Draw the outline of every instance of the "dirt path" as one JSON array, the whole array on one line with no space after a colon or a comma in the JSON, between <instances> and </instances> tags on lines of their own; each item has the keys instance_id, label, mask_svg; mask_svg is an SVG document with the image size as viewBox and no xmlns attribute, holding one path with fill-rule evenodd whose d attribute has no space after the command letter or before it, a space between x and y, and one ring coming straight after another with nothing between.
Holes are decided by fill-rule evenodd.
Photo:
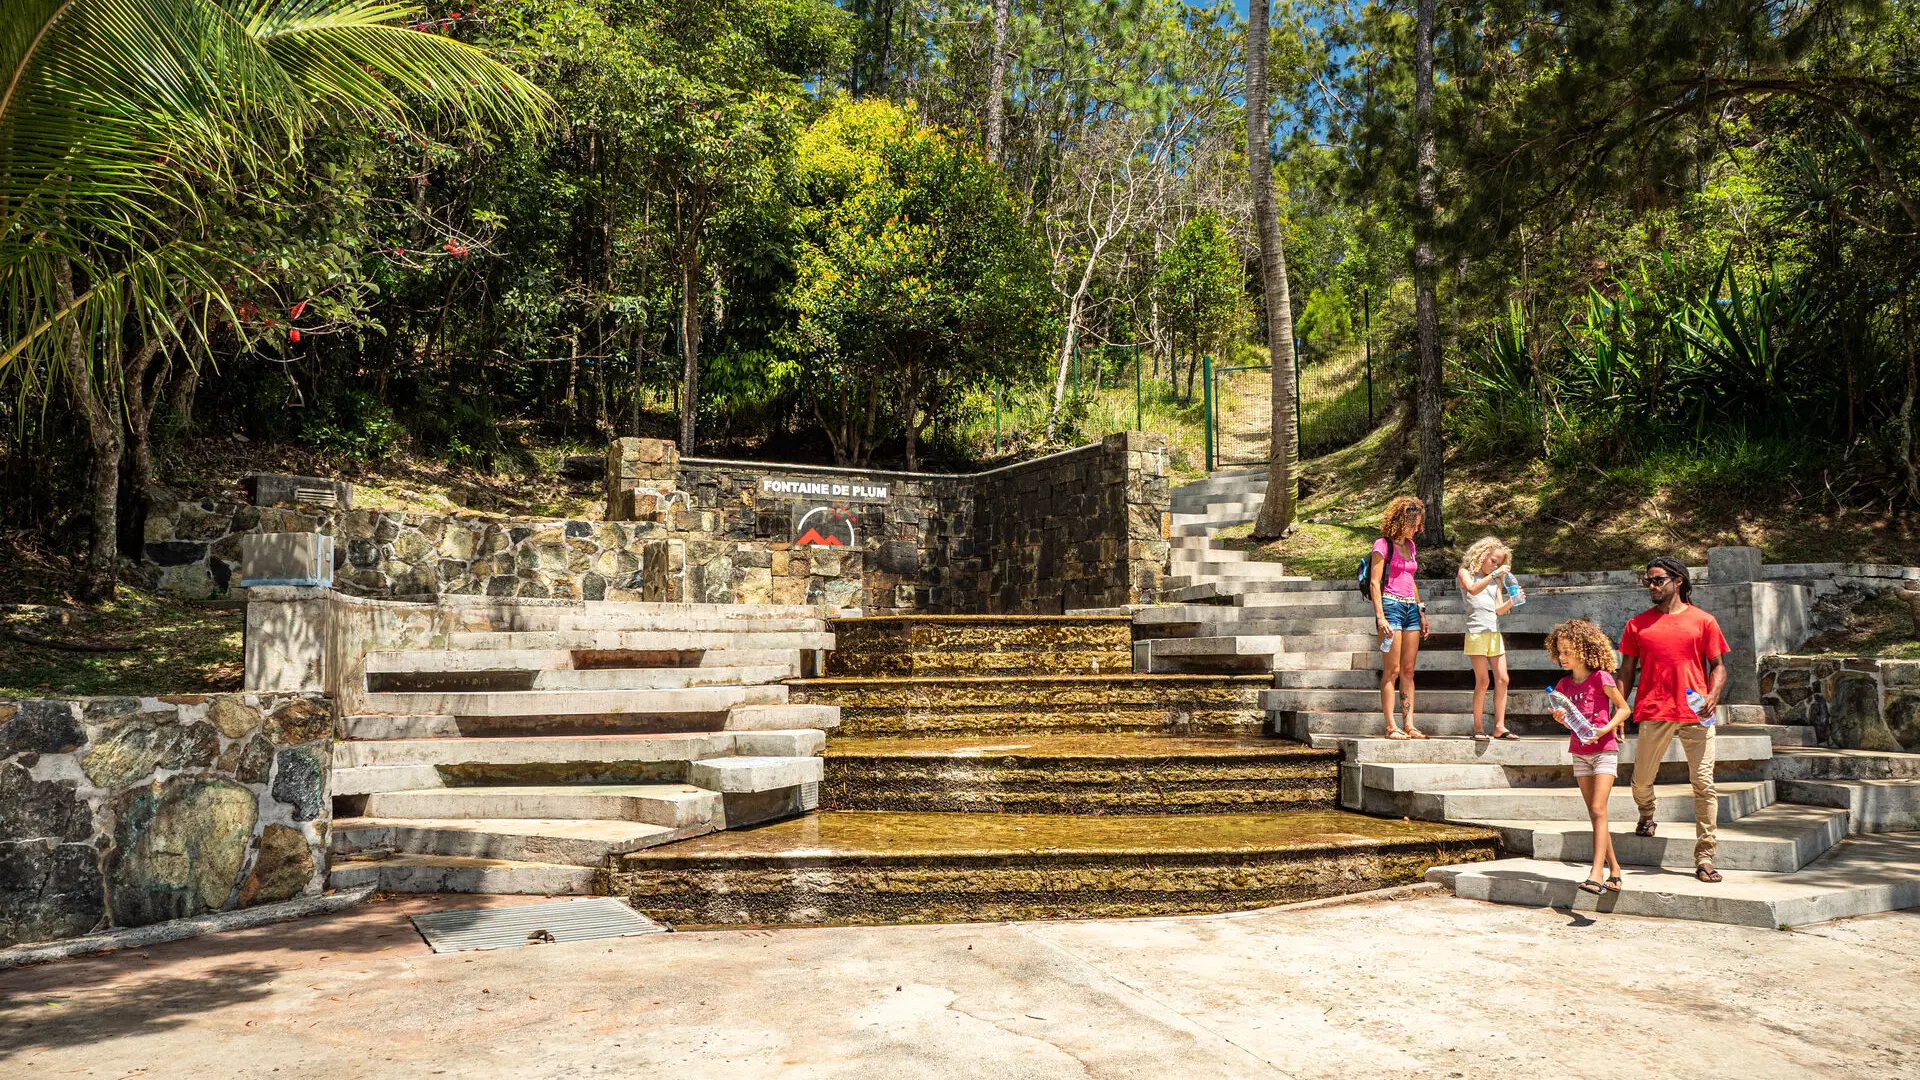
<instances>
[{"instance_id":1,"label":"dirt path","mask_svg":"<svg viewBox=\"0 0 1920 1080\"><path fill-rule=\"evenodd\" d=\"M1228 468L1267 461L1269 455L1271 418L1271 377L1268 371L1237 372L1220 378L1220 386L1223 391L1217 428L1219 443L1216 454L1217 467Z\"/></svg>"}]
</instances>

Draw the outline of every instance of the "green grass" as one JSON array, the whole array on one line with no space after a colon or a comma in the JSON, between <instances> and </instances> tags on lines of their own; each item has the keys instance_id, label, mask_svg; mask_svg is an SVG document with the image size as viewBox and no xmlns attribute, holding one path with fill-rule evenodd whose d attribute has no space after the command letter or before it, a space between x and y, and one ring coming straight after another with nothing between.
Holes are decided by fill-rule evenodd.
<instances>
[{"instance_id":1,"label":"green grass","mask_svg":"<svg viewBox=\"0 0 1920 1080\"><path fill-rule=\"evenodd\" d=\"M16 612L0 616L8 630L40 639L127 647L127 651L99 653L66 651L28 644L12 638L0 638L0 696L21 697L56 695L153 695L238 691L242 684L242 615L238 607L222 608L158 597L122 587L113 601L92 609L74 609L63 619Z\"/></svg>"},{"instance_id":2,"label":"green grass","mask_svg":"<svg viewBox=\"0 0 1920 1080\"><path fill-rule=\"evenodd\" d=\"M1878 594L1866 598L1846 612L1844 627L1812 637L1797 652L1808 654L1901 659L1920 659L1920 647L1914 615L1904 602L1890 595Z\"/></svg>"}]
</instances>

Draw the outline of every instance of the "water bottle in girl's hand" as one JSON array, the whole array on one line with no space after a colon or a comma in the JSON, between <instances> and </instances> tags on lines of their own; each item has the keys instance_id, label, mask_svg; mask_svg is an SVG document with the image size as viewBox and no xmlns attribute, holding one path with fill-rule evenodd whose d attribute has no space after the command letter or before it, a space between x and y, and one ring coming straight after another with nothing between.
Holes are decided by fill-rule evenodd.
<instances>
[{"instance_id":1,"label":"water bottle in girl's hand","mask_svg":"<svg viewBox=\"0 0 1920 1080\"><path fill-rule=\"evenodd\" d=\"M1699 719L1702 727L1711 726L1717 723L1717 715L1706 711L1707 702L1704 696L1689 686L1685 692L1685 697L1689 706Z\"/></svg>"},{"instance_id":2,"label":"water bottle in girl's hand","mask_svg":"<svg viewBox=\"0 0 1920 1080\"><path fill-rule=\"evenodd\" d=\"M1560 712L1562 720L1582 742L1593 743L1598 740L1598 733L1584 713L1565 695L1553 687L1548 687L1545 692L1549 712Z\"/></svg>"},{"instance_id":3,"label":"water bottle in girl's hand","mask_svg":"<svg viewBox=\"0 0 1920 1080\"><path fill-rule=\"evenodd\" d=\"M1511 573L1504 576L1506 592L1511 602L1511 606L1515 608L1523 605L1526 601L1525 592Z\"/></svg>"}]
</instances>

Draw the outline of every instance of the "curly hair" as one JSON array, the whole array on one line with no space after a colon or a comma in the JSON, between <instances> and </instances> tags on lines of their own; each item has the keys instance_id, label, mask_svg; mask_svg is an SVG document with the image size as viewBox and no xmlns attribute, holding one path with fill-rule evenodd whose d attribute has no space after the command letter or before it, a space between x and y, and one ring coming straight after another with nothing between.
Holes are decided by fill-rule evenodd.
<instances>
[{"instance_id":1,"label":"curly hair","mask_svg":"<svg viewBox=\"0 0 1920 1080\"><path fill-rule=\"evenodd\" d=\"M1579 660L1591 671L1616 671L1617 660L1611 641L1597 625L1584 619L1571 619L1557 625L1546 635L1545 648L1551 658L1558 662L1562 645L1568 646Z\"/></svg>"},{"instance_id":2,"label":"curly hair","mask_svg":"<svg viewBox=\"0 0 1920 1080\"><path fill-rule=\"evenodd\" d=\"M1511 558L1512 551L1509 546L1494 536L1484 536L1473 543L1463 555L1461 565L1470 575L1477 576L1481 574L1484 560L1488 554L1497 551Z\"/></svg>"},{"instance_id":3,"label":"curly hair","mask_svg":"<svg viewBox=\"0 0 1920 1080\"><path fill-rule=\"evenodd\" d=\"M1382 519L1380 535L1390 540L1398 541L1411 538L1414 533L1413 521L1416 517L1424 515L1424 505L1419 498L1412 496L1400 496L1391 501Z\"/></svg>"}]
</instances>

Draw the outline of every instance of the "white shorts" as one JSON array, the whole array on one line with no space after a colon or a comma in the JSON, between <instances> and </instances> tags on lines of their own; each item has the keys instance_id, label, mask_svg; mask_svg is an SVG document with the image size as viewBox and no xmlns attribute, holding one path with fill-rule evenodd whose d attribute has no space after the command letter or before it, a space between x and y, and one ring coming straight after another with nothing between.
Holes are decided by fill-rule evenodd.
<instances>
[{"instance_id":1,"label":"white shorts","mask_svg":"<svg viewBox=\"0 0 1920 1080\"><path fill-rule=\"evenodd\" d=\"M1599 775L1618 776L1618 753L1614 751L1591 754L1572 754L1574 776L1578 778Z\"/></svg>"}]
</instances>

